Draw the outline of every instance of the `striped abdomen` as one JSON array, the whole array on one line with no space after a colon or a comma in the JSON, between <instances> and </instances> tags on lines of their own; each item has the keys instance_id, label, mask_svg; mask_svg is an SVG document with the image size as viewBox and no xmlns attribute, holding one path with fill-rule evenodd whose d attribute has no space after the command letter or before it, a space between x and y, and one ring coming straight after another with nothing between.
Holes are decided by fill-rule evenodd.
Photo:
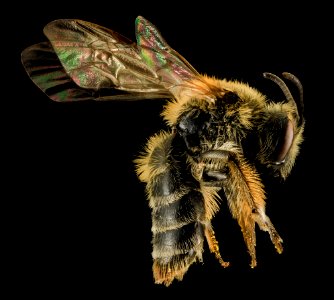
<instances>
[{"instance_id":1,"label":"striped abdomen","mask_svg":"<svg viewBox=\"0 0 334 300\"><path fill-rule=\"evenodd\" d=\"M168 286L175 278L180 280L193 262L202 260L203 245L204 237L208 238L210 249L217 247L211 227L210 222L212 215L208 206L215 202L215 194L203 191L201 185L191 175L181 151L179 157L174 134L163 132L152 137L147 144L146 151L136 162L139 179L146 183L146 190L152 212L153 252L153 273L156 283L163 283Z\"/></svg>"}]
</instances>

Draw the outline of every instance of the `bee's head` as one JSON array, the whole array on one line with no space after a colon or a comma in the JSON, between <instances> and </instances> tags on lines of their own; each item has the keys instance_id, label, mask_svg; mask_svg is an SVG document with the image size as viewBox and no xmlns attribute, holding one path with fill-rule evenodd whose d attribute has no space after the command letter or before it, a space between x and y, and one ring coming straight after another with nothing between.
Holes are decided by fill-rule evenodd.
<instances>
[{"instance_id":1,"label":"bee's head","mask_svg":"<svg viewBox=\"0 0 334 300\"><path fill-rule=\"evenodd\" d=\"M289 174L299 152L299 146L302 141L302 134L304 126L303 109L303 89L299 80L293 75L289 73L283 73L283 76L294 83L299 88L299 97L297 103L283 80L274 74L268 73L264 73L264 77L271 80L279 86L283 92L286 100L278 103L271 102L267 103L266 108L264 112L262 121L258 128L259 150L257 154L257 160L271 170L275 176L279 176L285 179Z\"/></svg>"}]
</instances>

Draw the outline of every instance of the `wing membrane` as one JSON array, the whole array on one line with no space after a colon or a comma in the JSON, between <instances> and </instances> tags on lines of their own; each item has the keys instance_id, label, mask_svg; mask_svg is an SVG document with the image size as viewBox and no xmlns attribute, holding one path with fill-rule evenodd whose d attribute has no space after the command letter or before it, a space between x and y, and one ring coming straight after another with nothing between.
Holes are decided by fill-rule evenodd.
<instances>
[{"instance_id":1,"label":"wing membrane","mask_svg":"<svg viewBox=\"0 0 334 300\"><path fill-rule=\"evenodd\" d=\"M44 32L51 43L58 57L67 73L78 86L85 88L99 89L104 88L115 88L128 91L147 92L154 92L162 89L160 81L156 73L149 68L141 58L134 44L128 39L113 31L98 25L79 20L68 20L56 20L50 23L44 28Z\"/></svg>"},{"instance_id":2,"label":"wing membrane","mask_svg":"<svg viewBox=\"0 0 334 300\"><path fill-rule=\"evenodd\" d=\"M44 42L28 47L23 51L21 56L22 62L29 76L36 85L54 101L65 101L86 100L94 98L94 90L82 89L76 85L65 71L61 64L50 43Z\"/></svg>"},{"instance_id":3,"label":"wing membrane","mask_svg":"<svg viewBox=\"0 0 334 300\"><path fill-rule=\"evenodd\" d=\"M167 90L161 90L154 92L131 92L107 88L98 90L94 89L82 88L77 85L67 73L61 63L52 46L49 42L44 42L30 46L22 52L21 59L26 71L34 83L51 99L58 102L93 100L105 101L110 100L126 100L130 101L139 100L171 97Z\"/></svg>"},{"instance_id":4,"label":"wing membrane","mask_svg":"<svg viewBox=\"0 0 334 300\"><path fill-rule=\"evenodd\" d=\"M184 81L188 81L199 76L199 73L191 66L189 62L169 46L154 25L139 15L136 20L136 35L138 48L142 57L149 66L159 75L167 88L169 88L174 85L183 83Z\"/></svg>"},{"instance_id":5,"label":"wing membrane","mask_svg":"<svg viewBox=\"0 0 334 300\"><path fill-rule=\"evenodd\" d=\"M72 19L62 19L53 21L45 26L44 33L49 41L31 46L22 52L22 62L27 72L35 84L41 88L50 98L56 101L69 101L93 99L98 100L135 100L173 97L175 91L186 87L186 83L199 76L195 69L180 55L169 47L156 28L150 22L139 16L136 20L136 31L137 45L127 38L114 31L95 24L80 20Z\"/></svg>"}]
</instances>

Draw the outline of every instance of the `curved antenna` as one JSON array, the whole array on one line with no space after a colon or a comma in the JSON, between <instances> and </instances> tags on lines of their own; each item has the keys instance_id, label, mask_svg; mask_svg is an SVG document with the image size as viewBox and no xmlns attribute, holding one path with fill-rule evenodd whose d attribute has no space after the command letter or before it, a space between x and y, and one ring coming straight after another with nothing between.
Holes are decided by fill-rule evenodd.
<instances>
[{"instance_id":1,"label":"curved antenna","mask_svg":"<svg viewBox=\"0 0 334 300\"><path fill-rule=\"evenodd\" d=\"M266 73L263 73L264 78L272 80L274 82L280 87L289 103L292 103L295 108L297 121L298 125L300 125L304 122L303 115L303 104L299 103L300 105L299 110L297 104L292 95L289 89L283 80L274 74L265 72ZM301 94L302 85L301 84L297 77L291 74L286 72L283 76L288 79L293 81L297 86L299 90L300 94Z\"/></svg>"},{"instance_id":2,"label":"curved antenna","mask_svg":"<svg viewBox=\"0 0 334 300\"><path fill-rule=\"evenodd\" d=\"M296 104L294 99L289 89L283 80L276 75L275 75L271 73L266 72L264 73L263 74L264 78L269 79L277 84L281 89L285 96L288 101Z\"/></svg>"},{"instance_id":3,"label":"curved antenna","mask_svg":"<svg viewBox=\"0 0 334 300\"><path fill-rule=\"evenodd\" d=\"M300 81L296 76L292 74L287 72L283 72L282 74L285 78L289 80L293 83L295 84L299 91L299 103L300 115L304 116L303 115L304 109L303 90L303 87Z\"/></svg>"}]
</instances>

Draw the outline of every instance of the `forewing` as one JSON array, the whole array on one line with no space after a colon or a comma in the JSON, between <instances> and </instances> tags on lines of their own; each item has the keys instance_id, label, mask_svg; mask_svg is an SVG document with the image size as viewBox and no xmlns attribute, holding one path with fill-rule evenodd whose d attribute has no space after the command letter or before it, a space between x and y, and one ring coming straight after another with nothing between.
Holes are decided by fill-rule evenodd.
<instances>
[{"instance_id":1,"label":"forewing","mask_svg":"<svg viewBox=\"0 0 334 300\"><path fill-rule=\"evenodd\" d=\"M163 91L160 80L157 74L148 67L139 54L135 44L126 38L116 32L98 25L79 20L67 19L63 19L53 21L46 25L44 31L67 74L79 87L97 90L107 88L114 88L131 92L156 93L161 94ZM164 94L169 94L165 90Z\"/></svg>"},{"instance_id":2,"label":"forewing","mask_svg":"<svg viewBox=\"0 0 334 300\"><path fill-rule=\"evenodd\" d=\"M136 20L136 29L137 45L125 37L111 30L98 25L80 20L70 19L62 19L53 21L45 26L44 31L50 43L43 43L32 46L22 52L22 62L31 79L52 99L56 101L67 101L93 99L98 100L130 100L164 98L175 96L181 90L190 90L194 93L204 93L198 87L188 83L195 80L199 81L200 76L192 66L179 54L169 47L156 28L150 22L139 16Z\"/></svg>"},{"instance_id":3,"label":"forewing","mask_svg":"<svg viewBox=\"0 0 334 300\"><path fill-rule=\"evenodd\" d=\"M79 87L66 72L54 50L50 42L44 42L30 46L21 53L21 61L26 71L31 79L44 93L54 101L63 102L71 101L94 100L135 100L150 99L165 98L170 96L166 90L158 90L154 92L135 92L110 88L104 88L99 90Z\"/></svg>"}]
</instances>

